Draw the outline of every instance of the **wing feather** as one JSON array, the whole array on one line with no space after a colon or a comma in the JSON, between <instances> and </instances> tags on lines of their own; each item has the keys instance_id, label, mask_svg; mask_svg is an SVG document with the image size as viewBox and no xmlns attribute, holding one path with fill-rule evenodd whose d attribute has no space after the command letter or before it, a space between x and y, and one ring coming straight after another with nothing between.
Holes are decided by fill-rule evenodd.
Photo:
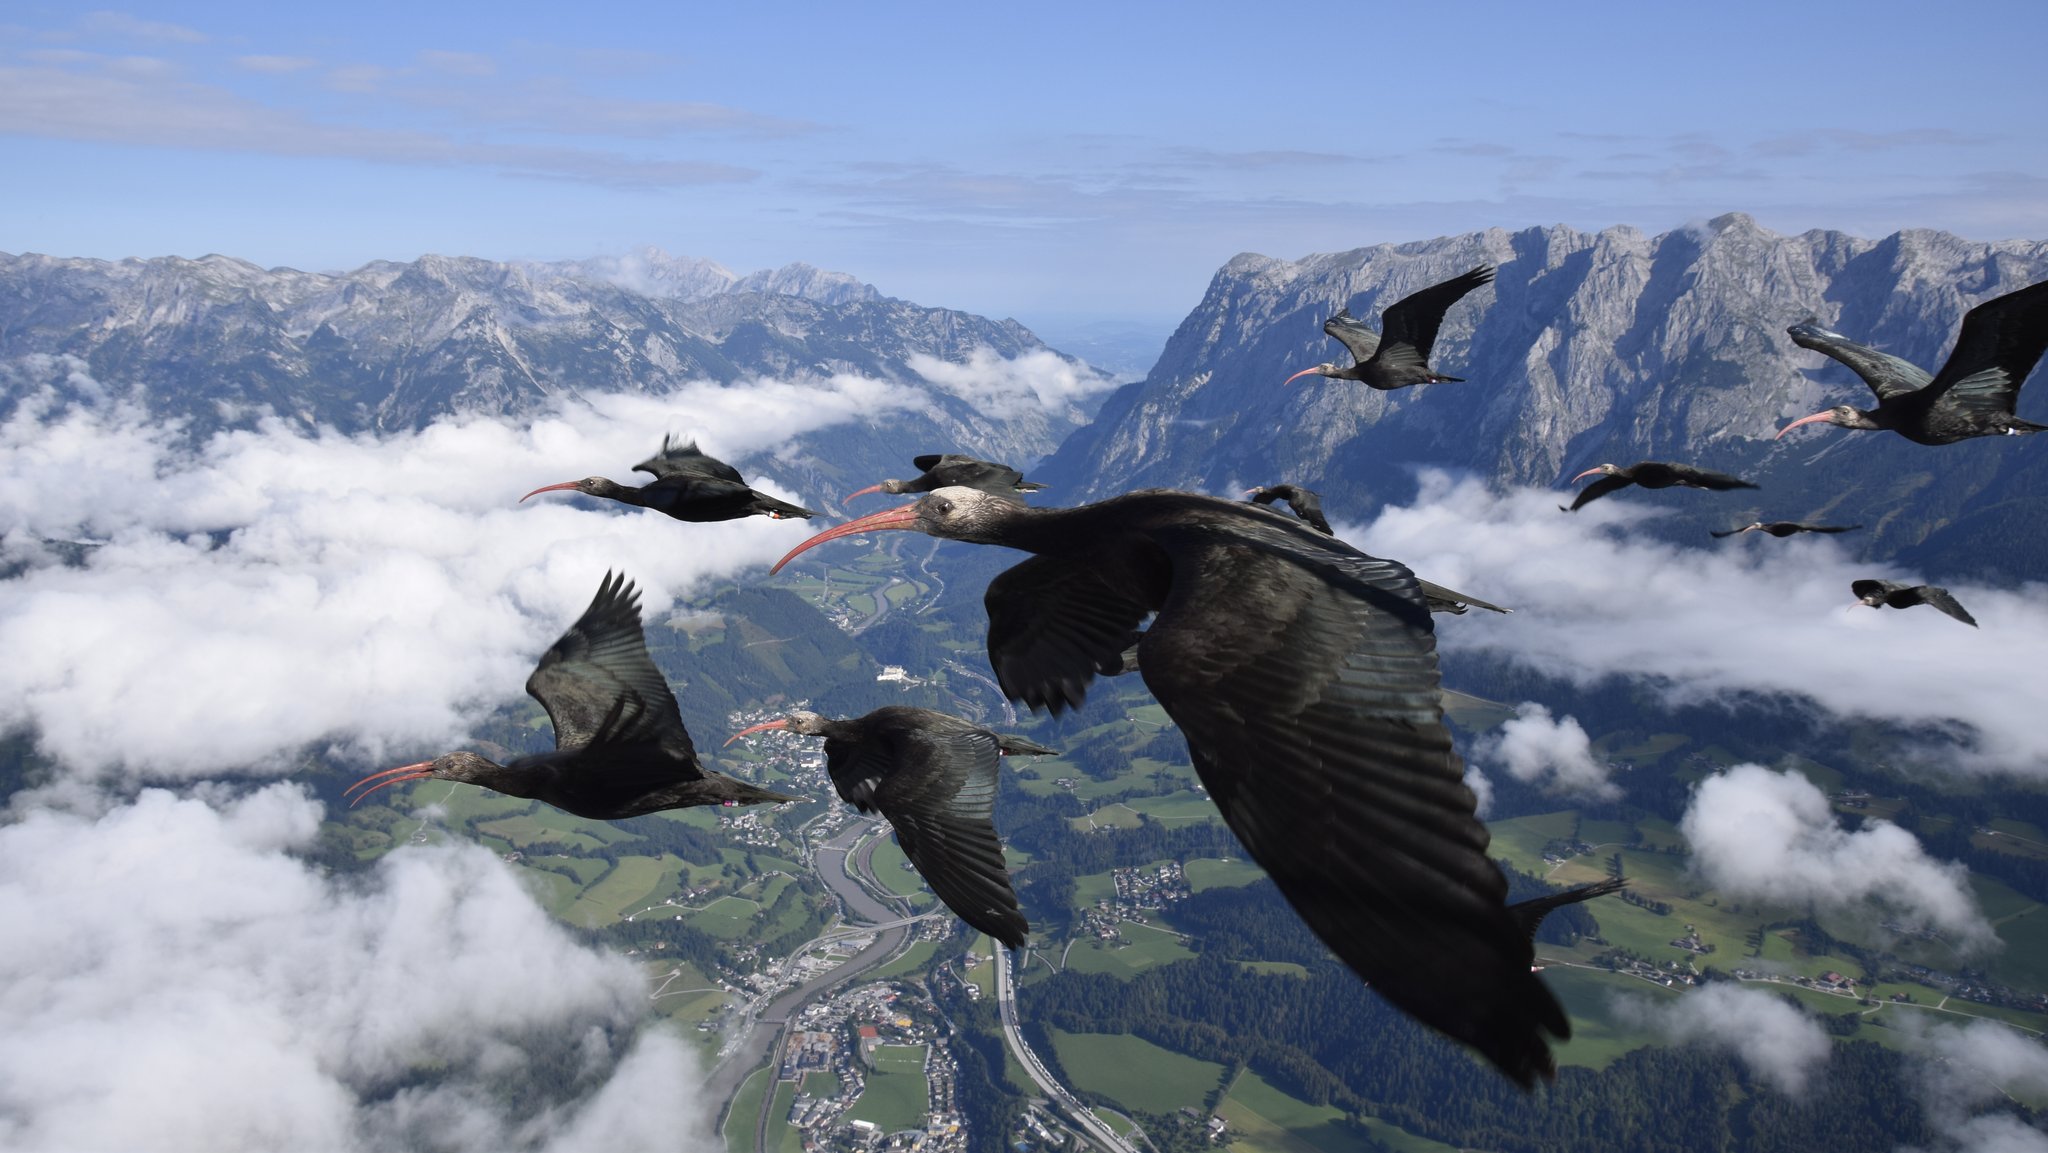
<instances>
[{"instance_id":1,"label":"wing feather","mask_svg":"<svg viewBox=\"0 0 2048 1153\"><path fill-rule=\"evenodd\" d=\"M1933 379L1925 370L1910 362L1848 339L1843 334L1822 328L1813 317L1802 323L1789 327L1786 331L1800 347L1820 352L1850 368L1869 386L1880 402L1920 389Z\"/></svg>"},{"instance_id":2,"label":"wing feather","mask_svg":"<svg viewBox=\"0 0 2048 1153\"><path fill-rule=\"evenodd\" d=\"M695 753L669 686L649 655L641 625L638 590L621 574L607 574L590 606L542 657L526 685L527 692L542 704L553 722L558 750L570 750L587 746L655 742L695 766Z\"/></svg>"},{"instance_id":3,"label":"wing feather","mask_svg":"<svg viewBox=\"0 0 2048 1153\"><path fill-rule=\"evenodd\" d=\"M987 587L983 601L989 618L988 647L990 662L1005 695L1054 712L1081 705L1087 686L1097 674L1122 669L1122 654L1139 640L1138 627L1151 610L1133 591L1114 588L1084 561L1035 555L1000 574Z\"/></svg>"}]
</instances>

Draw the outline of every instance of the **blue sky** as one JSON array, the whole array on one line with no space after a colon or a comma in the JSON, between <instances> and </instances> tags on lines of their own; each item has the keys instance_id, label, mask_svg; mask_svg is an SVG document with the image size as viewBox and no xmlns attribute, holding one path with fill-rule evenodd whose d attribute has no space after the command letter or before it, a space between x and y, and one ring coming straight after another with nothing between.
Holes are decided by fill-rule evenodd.
<instances>
[{"instance_id":1,"label":"blue sky","mask_svg":"<svg viewBox=\"0 0 2048 1153\"><path fill-rule=\"evenodd\" d=\"M434 252L501 258L573 259L652 245L747 270L801 260L854 273L896 296L1026 320L1124 318L1171 323L1195 303L1214 268L1241 250L1287 257L1501 226L1632 224L1652 232L1737 209L1782 232L1825 226L1875 236L1903 227L1943 227L1977 239L2048 236L2048 83L2037 61L2048 4L1751 5L1329 4L458 5L369 2L338 6L166 2L103 10L33 2L0 9L0 250L108 257L215 253L322 271Z\"/></svg>"}]
</instances>

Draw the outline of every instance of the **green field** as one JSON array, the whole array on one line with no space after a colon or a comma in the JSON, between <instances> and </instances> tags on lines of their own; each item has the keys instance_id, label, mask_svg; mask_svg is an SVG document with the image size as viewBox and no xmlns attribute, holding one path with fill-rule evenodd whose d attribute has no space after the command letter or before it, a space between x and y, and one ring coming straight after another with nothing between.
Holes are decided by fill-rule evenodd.
<instances>
[{"instance_id":1,"label":"green field","mask_svg":"<svg viewBox=\"0 0 2048 1153\"><path fill-rule=\"evenodd\" d=\"M1077 1086L1107 1095L1125 1108L1164 1114L1188 1104L1199 1108L1207 1094L1217 1086L1224 1067L1174 1053L1134 1036L1123 1034L1069 1034L1049 1029L1060 1064Z\"/></svg>"},{"instance_id":2,"label":"green field","mask_svg":"<svg viewBox=\"0 0 2048 1153\"><path fill-rule=\"evenodd\" d=\"M909 899L914 906L922 907L936 900L914 869L908 867L907 859L892 837L884 835L876 840L870 859L870 868L875 879L888 892Z\"/></svg>"},{"instance_id":3,"label":"green field","mask_svg":"<svg viewBox=\"0 0 2048 1153\"><path fill-rule=\"evenodd\" d=\"M763 1099L771 1083L771 1069L765 1066L750 1075L742 1085L729 1106L722 1131L728 1153L755 1153L756 1122Z\"/></svg>"},{"instance_id":4,"label":"green field","mask_svg":"<svg viewBox=\"0 0 2048 1153\"><path fill-rule=\"evenodd\" d=\"M1213 859L1204 858L1187 861L1183 867L1183 873L1191 892L1199 893L1212 888L1241 886L1252 883L1266 875L1258 865L1246 858Z\"/></svg>"},{"instance_id":5,"label":"green field","mask_svg":"<svg viewBox=\"0 0 2048 1153\"><path fill-rule=\"evenodd\" d=\"M1235 1136L1232 1147L1246 1153L1369 1153L1372 1147L1344 1124L1344 1112L1331 1106L1316 1106L1290 1096L1249 1070L1241 1074L1217 1109ZM1421 1140L1383 1123L1373 1136L1399 1150L1451 1150L1432 1142L1397 1144L1394 1136L1417 1142Z\"/></svg>"},{"instance_id":6,"label":"green field","mask_svg":"<svg viewBox=\"0 0 2048 1153\"><path fill-rule=\"evenodd\" d=\"M802 1083L802 1093L817 1098L825 1098L836 1097L841 1090L841 1084L836 1074L828 1070L817 1070L805 1074Z\"/></svg>"},{"instance_id":7,"label":"green field","mask_svg":"<svg viewBox=\"0 0 2048 1153\"><path fill-rule=\"evenodd\" d=\"M770 1108L768 1131L769 1153L802 1153L802 1132L788 1123L789 1113L794 1102L797 1086L789 1082L777 1081L775 1088L775 1095Z\"/></svg>"},{"instance_id":8,"label":"green field","mask_svg":"<svg viewBox=\"0 0 2048 1153\"><path fill-rule=\"evenodd\" d=\"M1608 971L1550 966L1541 977L1556 994L1571 1016L1573 1035L1569 1041L1555 1047L1558 1064L1602 1068L1629 1051L1652 1043L1654 1038L1638 1024L1621 1018L1617 1010L1618 999L1637 998L1663 1001L1681 995L1641 979Z\"/></svg>"},{"instance_id":9,"label":"green field","mask_svg":"<svg viewBox=\"0 0 2048 1153\"><path fill-rule=\"evenodd\" d=\"M668 858L622 857L617 864L561 915L562 920L585 927L595 927L617 921L627 913L644 907L653 892L674 876L675 868L681 862Z\"/></svg>"},{"instance_id":10,"label":"green field","mask_svg":"<svg viewBox=\"0 0 2048 1153\"><path fill-rule=\"evenodd\" d=\"M879 981L921 972L937 949L936 941L914 941L902 955L871 972L862 980Z\"/></svg>"},{"instance_id":11,"label":"green field","mask_svg":"<svg viewBox=\"0 0 2048 1153\"><path fill-rule=\"evenodd\" d=\"M720 897L701 909L683 914L688 922L698 929L722 939L736 939L745 933L761 909L759 904L747 898L727 895Z\"/></svg>"},{"instance_id":12,"label":"green field","mask_svg":"<svg viewBox=\"0 0 2048 1153\"><path fill-rule=\"evenodd\" d=\"M1108 973L1126 979L1148 968L1190 958L1194 955L1171 933L1148 926L1127 922L1121 927L1128 944L1121 946L1106 945L1091 938L1077 941L1067 953L1066 967L1078 972Z\"/></svg>"},{"instance_id":13,"label":"green field","mask_svg":"<svg viewBox=\"0 0 2048 1153\"><path fill-rule=\"evenodd\" d=\"M871 1121L886 1133L922 1126L928 1106L929 1088L923 1069L924 1047L888 1046L877 1046L874 1055L875 1070L869 1075L864 1092L846 1115L847 1120L857 1119Z\"/></svg>"}]
</instances>

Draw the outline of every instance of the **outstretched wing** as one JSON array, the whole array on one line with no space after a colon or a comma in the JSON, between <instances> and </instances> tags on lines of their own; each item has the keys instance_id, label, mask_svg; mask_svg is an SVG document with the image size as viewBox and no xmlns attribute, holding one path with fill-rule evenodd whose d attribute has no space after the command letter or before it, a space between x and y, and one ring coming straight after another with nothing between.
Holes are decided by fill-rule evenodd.
<instances>
[{"instance_id":1,"label":"outstretched wing","mask_svg":"<svg viewBox=\"0 0 2048 1153\"><path fill-rule=\"evenodd\" d=\"M657 742L673 755L695 764L695 753L670 689L648 653L640 619L637 589L621 574L607 573L598 593L584 613L543 656L526 685L527 692L544 706L554 726L558 749L566 750L598 745Z\"/></svg>"},{"instance_id":2,"label":"outstretched wing","mask_svg":"<svg viewBox=\"0 0 2048 1153\"><path fill-rule=\"evenodd\" d=\"M2013 414L2019 389L2048 348L2048 280L1977 305L1965 315L1954 350L1926 390L1930 400L1979 411Z\"/></svg>"},{"instance_id":3,"label":"outstretched wing","mask_svg":"<svg viewBox=\"0 0 2048 1153\"><path fill-rule=\"evenodd\" d=\"M678 476L694 478L711 478L744 485L743 477L736 469L722 461L701 452L693 441L679 444L675 443L672 436L665 436L661 452L635 466L633 470L651 474L659 478Z\"/></svg>"},{"instance_id":4,"label":"outstretched wing","mask_svg":"<svg viewBox=\"0 0 2048 1153\"><path fill-rule=\"evenodd\" d=\"M1087 686L1097 674L1116 675L1123 670L1123 653L1139 639L1138 627L1151 610L1133 591L1113 587L1084 561L1036 555L999 574L987 587L983 601L989 619L988 646L990 662L1002 691L1011 698L1057 712L1082 704Z\"/></svg>"},{"instance_id":5,"label":"outstretched wing","mask_svg":"<svg viewBox=\"0 0 2048 1153\"><path fill-rule=\"evenodd\" d=\"M1635 483L1632 478L1616 475L1609 475L1598 480L1579 492L1573 502L1566 511L1575 512L1586 504L1628 487Z\"/></svg>"},{"instance_id":6,"label":"outstretched wing","mask_svg":"<svg viewBox=\"0 0 2048 1153\"><path fill-rule=\"evenodd\" d=\"M936 895L968 924L1013 948L1023 945L1029 927L1015 895L992 818L1000 759L999 737L993 733L937 713L933 723L872 728L868 738L856 744L836 740L828 743L828 770L844 797L865 809L877 809L892 823L900 848ZM850 796L848 785L854 783L865 804Z\"/></svg>"},{"instance_id":7,"label":"outstretched wing","mask_svg":"<svg viewBox=\"0 0 2048 1153\"><path fill-rule=\"evenodd\" d=\"M1385 311L1381 323L1383 343L1390 346L1397 343L1413 347L1419 364L1427 361L1447 310L1466 294L1494 279L1494 267L1482 265L1456 277L1421 290L1399 300Z\"/></svg>"},{"instance_id":8,"label":"outstretched wing","mask_svg":"<svg viewBox=\"0 0 2048 1153\"><path fill-rule=\"evenodd\" d=\"M1344 345L1358 363L1363 363L1374 357L1380 343L1380 336L1363 322L1351 315L1347 309L1343 309L1325 321L1322 328L1324 332Z\"/></svg>"},{"instance_id":9,"label":"outstretched wing","mask_svg":"<svg viewBox=\"0 0 2048 1153\"><path fill-rule=\"evenodd\" d=\"M1533 947L1504 904L1507 883L1485 853L1489 840L1442 719L1434 636L1420 590L1406 567L1347 549L1242 526L1229 533L1194 526L1162 533L1174 569L1171 593L1140 647L1141 672L1187 739L1193 764L1232 830L1318 937L1384 996L1418 1020L1475 1047L1525 1087L1554 1068L1544 1035L1569 1036L1569 1022L1552 994L1530 972Z\"/></svg>"},{"instance_id":10,"label":"outstretched wing","mask_svg":"<svg viewBox=\"0 0 2048 1153\"><path fill-rule=\"evenodd\" d=\"M1822 353L1850 368L1870 387L1880 402L1915 391L1929 383L1933 379L1926 371L1908 361L1852 341L1840 333L1822 328L1814 317L1787 328L1787 332L1798 346Z\"/></svg>"},{"instance_id":11,"label":"outstretched wing","mask_svg":"<svg viewBox=\"0 0 2048 1153\"><path fill-rule=\"evenodd\" d=\"M1977 622L1945 588L1937 586L1922 586L1919 590L1922 602L1959 621L1977 628Z\"/></svg>"}]
</instances>

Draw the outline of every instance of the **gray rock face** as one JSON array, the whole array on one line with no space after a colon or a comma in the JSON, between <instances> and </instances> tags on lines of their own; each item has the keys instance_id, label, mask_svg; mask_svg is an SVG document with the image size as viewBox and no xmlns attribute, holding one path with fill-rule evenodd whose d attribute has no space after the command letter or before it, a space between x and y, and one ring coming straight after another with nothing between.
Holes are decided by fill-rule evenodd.
<instances>
[{"instance_id":1,"label":"gray rock face","mask_svg":"<svg viewBox=\"0 0 2048 1153\"><path fill-rule=\"evenodd\" d=\"M1933 368L1942 360L1968 307L2048 277L2048 242L1969 242L1941 232L1911 231L1872 241L1827 231L1778 236L1738 213L1652 238L1626 226L1589 234L1562 227L1476 234L1285 261L1247 253L1225 264L1146 380L1124 388L1040 471L1090 499L1146 484L1206 489L1292 480L1321 490L1332 517L1360 519L1384 500L1408 500L1415 465L1453 466L1502 483L1553 485L1601 461L1683 460L1761 480L1763 492L1703 504L1696 494L1641 494L1680 511L1668 530L1679 535L1740 522L1747 512L1794 519L1820 514L1876 522L1879 551L1912 550L1964 521L1985 501L2021 500L2041 516L2048 445L2011 437L1928 450L1890 434L1829 430L1770 440L1787 420L1847 400L1867 407L1872 397L1847 369L1794 345L1784 329L1812 314L1840 332ZM1498 278L1449 310L1431 364L1466 381L1385 392L1313 377L1282 387L1289 373L1345 354L1319 327L1340 306L1369 321L1399 297L1485 262L1499 265ZM2048 396L2022 394L2021 413L2048 417Z\"/></svg>"},{"instance_id":2,"label":"gray rock face","mask_svg":"<svg viewBox=\"0 0 2048 1153\"><path fill-rule=\"evenodd\" d=\"M345 431L419 427L448 412L479 411L513 415L537 411L564 395L625 391L662 395L692 381L735 382L762 376L813 380L847 372L921 388L931 399L926 408L880 418L862 438L820 433L833 450L782 455L784 463L809 464L823 498L892 475L912 475L910 455L954 450L1029 465L1087 419L1082 409L1030 407L995 420L955 394L929 385L911 366L919 355L965 364L982 348L1007 359L1046 348L1021 325L890 299L850 277L800 265L739 279L708 261L642 259L632 275L660 290L657 296L623 287L619 268L517 264L429 255L411 263L378 262L341 275L265 269L229 258L103 261L0 254L0 363L40 354L77 356L96 380L119 390L138 388L154 415L187 420L194 435L250 421L265 409L307 426L325 424ZM648 429L650 452L671 429ZM0 413L13 404L0 387Z\"/></svg>"}]
</instances>

